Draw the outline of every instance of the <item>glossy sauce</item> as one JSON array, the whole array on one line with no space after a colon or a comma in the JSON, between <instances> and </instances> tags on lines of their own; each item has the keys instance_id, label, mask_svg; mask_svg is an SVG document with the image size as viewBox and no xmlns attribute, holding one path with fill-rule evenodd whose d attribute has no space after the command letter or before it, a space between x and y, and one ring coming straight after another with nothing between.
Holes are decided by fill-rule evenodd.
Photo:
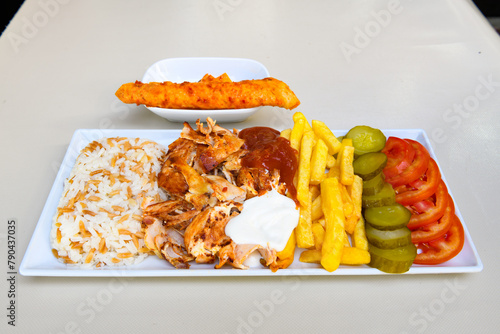
<instances>
[{"instance_id":1,"label":"glossy sauce","mask_svg":"<svg viewBox=\"0 0 500 334\"><path fill-rule=\"evenodd\" d=\"M290 146L289 142L286 138L280 137L280 132L274 129L267 127L252 127L244 129L239 132L239 137L245 140L243 148L250 151L242 160L242 166L258 168L264 168L270 171L274 169L278 169L280 173L280 182L285 184L288 191L292 198L296 200L296 189L293 183L294 176L297 168L297 151Z\"/></svg>"}]
</instances>

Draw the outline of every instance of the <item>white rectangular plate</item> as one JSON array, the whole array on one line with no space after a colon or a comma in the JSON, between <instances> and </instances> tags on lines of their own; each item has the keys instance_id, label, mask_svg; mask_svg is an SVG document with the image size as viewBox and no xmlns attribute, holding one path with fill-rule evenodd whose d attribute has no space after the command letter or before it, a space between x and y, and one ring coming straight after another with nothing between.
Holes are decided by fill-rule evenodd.
<instances>
[{"instance_id":1,"label":"white rectangular plate","mask_svg":"<svg viewBox=\"0 0 500 334\"><path fill-rule=\"evenodd\" d=\"M288 268L273 273L267 268L262 267L245 270L234 269L228 266L215 270L213 264L209 265L192 264L190 270L178 270L172 267L169 263L154 256L150 256L138 265L117 268L81 269L71 267L57 261L52 253L49 236L53 217L56 211L59 200L62 194L64 181L69 175L79 153L88 143L99 138L120 136L129 137L138 137L153 140L167 146L180 136L180 130L102 130L82 129L75 132L47 200L19 269L20 274L27 276L76 276L99 277L121 276L127 277L174 276L269 276L292 275L388 275L378 270L365 265L357 266L342 266L334 272L330 273L315 264L308 264L297 261L302 250L297 249L294 263ZM460 254L446 263L431 266L413 265L406 274L432 274L478 272L482 270L483 266L458 207L456 213L462 222L465 234L465 244ZM387 137L392 136L417 140L429 150L431 157L437 160L426 134L423 129L407 129L403 130L382 130ZM344 135L346 130L333 131L337 135Z\"/></svg>"}]
</instances>

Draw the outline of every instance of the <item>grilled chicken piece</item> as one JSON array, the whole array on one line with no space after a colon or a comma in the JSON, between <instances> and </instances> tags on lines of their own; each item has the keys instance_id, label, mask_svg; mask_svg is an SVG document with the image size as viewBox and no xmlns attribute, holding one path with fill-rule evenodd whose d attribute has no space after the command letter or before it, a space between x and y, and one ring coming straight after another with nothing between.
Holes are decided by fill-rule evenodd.
<instances>
[{"instance_id":1,"label":"grilled chicken piece","mask_svg":"<svg viewBox=\"0 0 500 334\"><path fill-rule=\"evenodd\" d=\"M165 228L160 220L154 217L149 216L148 219L150 219L153 221L151 223L147 223L147 226L145 230L145 234L144 238L145 246L156 254L160 259L162 256L159 248L157 248L155 241L157 237L162 235L165 229Z\"/></svg>"},{"instance_id":2,"label":"grilled chicken piece","mask_svg":"<svg viewBox=\"0 0 500 334\"><path fill-rule=\"evenodd\" d=\"M173 227L180 230L184 230L194 217L201 211L194 208L192 204L182 199L177 199L175 200L170 200L157 203L148 206L143 210L143 214L147 217L155 217L163 220L163 225L167 227ZM145 223L147 223L147 219Z\"/></svg>"},{"instance_id":3,"label":"grilled chicken piece","mask_svg":"<svg viewBox=\"0 0 500 334\"><path fill-rule=\"evenodd\" d=\"M177 230L173 228L167 228L165 233L165 237L166 241L161 248L161 253L165 259L178 269L189 269L189 265L188 262L193 260L192 256L188 254L184 244L184 239L182 234Z\"/></svg>"},{"instance_id":4,"label":"grilled chicken piece","mask_svg":"<svg viewBox=\"0 0 500 334\"><path fill-rule=\"evenodd\" d=\"M261 246L257 245L253 245L249 244L247 245L243 245L235 244L232 240L231 243L225 246L220 250L218 255L219 259L219 263L214 268L219 269L227 263L238 269L248 269L248 267L243 264L246 259L255 251Z\"/></svg>"},{"instance_id":5,"label":"grilled chicken piece","mask_svg":"<svg viewBox=\"0 0 500 334\"><path fill-rule=\"evenodd\" d=\"M212 197L208 194L194 194L187 192L185 195L185 200L192 204L196 210L200 211L205 207L208 205L213 206L216 204L216 198Z\"/></svg>"},{"instance_id":6,"label":"grilled chicken piece","mask_svg":"<svg viewBox=\"0 0 500 334\"><path fill-rule=\"evenodd\" d=\"M167 153L166 158L158 177L158 185L168 192L170 194L182 197L189 190L189 185L186 181L186 179L181 171L175 166L174 162L179 161L183 162L189 166L193 166L199 146L191 140L180 138L169 145L168 153ZM196 171L200 172L201 170Z\"/></svg>"},{"instance_id":7,"label":"grilled chicken piece","mask_svg":"<svg viewBox=\"0 0 500 334\"><path fill-rule=\"evenodd\" d=\"M240 149L244 142L243 140L234 135L225 135L222 137L216 136L214 142L213 146L208 146L206 150L201 154L199 158L205 172L207 173L211 171L220 164L230 155Z\"/></svg>"},{"instance_id":8,"label":"grilled chicken piece","mask_svg":"<svg viewBox=\"0 0 500 334\"><path fill-rule=\"evenodd\" d=\"M212 118L208 117L207 116L206 122L207 120L207 127L205 130L204 125L200 120L197 120L196 125L197 123L197 130L202 133L207 135L211 133L213 133L221 136L226 135L237 135L236 131L234 133L227 129L218 125Z\"/></svg>"},{"instance_id":9,"label":"grilled chicken piece","mask_svg":"<svg viewBox=\"0 0 500 334\"><path fill-rule=\"evenodd\" d=\"M163 166L161 171L158 176L158 185L163 189L169 194L179 197L183 197L189 189L189 186L183 174L172 166L170 161L168 159Z\"/></svg>"},{"instance_id":10,"label":"grilled chicken piece","mask_svg":"<svg viewBox=\"0 0 500 334\"><path fill-rule=\"evenodd\" d=\"M170 159L175 158L180 159L190 166L192 166L198 150L200 146L192 140L187 139L183 138L179 138L172 143L168 146L168 152L165 159Z\"/></svg>"},{"instance_id":11,"label":"grilled chicken piece","mask_svg":"<svg viewBox=\"0 0 500 334\"><path fill-rule=\"evenodd\" d=\"M229 182L236 184L236 179L238 174L242 167L241 163L242 157L248 153L248 150L241 149L229 155L224 162L220 167L220 171Z\"/></svg>"},{"instance_id":12,"label":"grilled chicken piece","mask_svg":"<svg viewBox=\"0 0 500 334\"><path fill-rule=\"evenodd\" d=\"M242 204L231 202L226 202L213 207L208 207L195 217L189 226L185 229L184 240L188 252L194 256L197 263L213 263L217 254L221 248L232 240L225 234L225 227L233 214L233 210L242 210Z\"/></svg>"},{"instance_id":13,"label":"grilled chicken piece","mask_svg":"<svg viewBox=\"0 0 500 334\"><path fill-rule=\"evenodd\" d=\"M236 134L215 124L212 119L207 118L207 127L198 121L196 132L186 121L179 139L170 144L166 159L158 176L158 184L169 193L182 198L188 191L198 195L212 192L211 191L201 176L201 174L212 172L216 167L227 159L232 154L239 151L244 142L242 139L238 138ZM233 166L237 164L238 157L232 157Z\"/></svg>"},{"instance_id":14,"label":"grilled chicken piece","mask_svg":"<svg viewBox=\"0 0 500 334\"><path fill-rule=\"evenodd\" d=\"M242 167L237 175L236 182L237 186L241 187L241 188L245 189L247 194L246 199L249 199L258 195L258 190L255 188L259 188L258 187L250 168L246 167Z\"/></svg>"},{"instance_id":15,"label":"grilled chicken piece","mask_svg":"<svg viewBox=\"0 0 500 334\"><path fill-rule=\"evenodd\" d=\"M263 258L265 267L266 266L275 265L276 263L277 257L277 253L275 249L271 249L268 244L266 247L262 247L258 248L259 253L260 253Z\"/></svg>"},{"instance_id":16,"label":"grilled chicken piece","mask_svg":"<svg viewBox=\"0 0 500 334\"><path fill-rule=\"evenodd\" d=\"M146 226L144 239L146 247L155 253L160 258L165 259L178 269L188 269L189 267L188 262L194 259L188 254L185 248L182 234L173 228L166 228L159 219L153 218L154 222Z\"/></svg>"},{"instance_id":17,"label":"grilled chicken piece","mask_svg":"<svg viewBox=\"0 0 500 334\"><path fill-rule=\"evenodd\" d=\"M236 183L239 187L244 188L247 192L247 199L257 196L261 192L266 191L270 191L275 183L272 175L265 170L259 169L258 168L242 167L238 173Z\"/></svg>"},{"instance_id":18,"label":"grilled chicken piece","mask_svg":"<svg viewBox=\"0 0 500 334\"><path fill-rule=\"evenodd\" d=\"M276 250L272 249L268 246L264 247L260 245L246 244L245 245L239 244L235 244L232 240L231 243L225 246L220 250L218 255L219 259L219 263L214 267L217 269L221 268L225 264L229 264L235 268L240 269L248 269L248 267L244 265L244 261L255 251L258 251L262 257L261 262L264 266L268 266L275 267L277 264L277 254Z\"/></svg>"},{"instance_id":19,"label":"grilled chicken piece","mask_svg":"<svg viewBox=\"0 0 500 334\"><path fill-rule=\"evenodd\" d=\"M227 170L233 173L237 173L242 167L241 162L242 157L248 153L248 151L243 149L241 149L231 154L225 159L224 166Z\"/></svg>"},{"instance_id":20,"label":"grilled chicken piece","mask_svg":"<svg viewBox=\"0 0 500 334\"><path fill-rule=\"evenodd\" d=\"M205 128L202 122L197 121L197 131L195 131L185 122L184 127L181 137L186 138L191 138L197 143L206 145L203 149L199 149L196 161L198 162L204 173L209 173L228 158L232 154L238 151L244 145L244 140L240 138L234 133L216 124L211 118L207 118L207 127ZM204 142L202 139L202 135L204 135Z\"/></svg>"},{"instance_id":21,"label":"grilled chicken piece","mask_svg":"<svg viewBox=\"0 0 500 334\"><path fill-rule=\"evenodd\" d=\"M179 159L175 159L172 163L173 166L182 173L189 188L189 192L195 194L202 194L211 193L211 189L210 186L204 178L192 167L183 161Z\"/></svg>"},{"instance_id":22,"label":"grilled chicken piece","mask_svg":"<svg viewBox=\"0 0 500 334\"><path fill-rule=\"evenodd\" d=\"M148 205L147 207L142 210L145 215L151 215L156 216L163 219L169 219L164 217L169 214L170 214L174 211L184 209L184 210L188 209L192 209L191 205L185 201L181 199L174 200L169 200L153 204Z\"/></svg>"},{"instance_id":23,"label":"grilled chicken piece","mask_svg":"<svg viewBox=\"0 0 500 334\"><path fill-rule=\"evenodd\" d=\"M243 189L234 185L221 176L209 175L205 175L204 177L210 184L214 192L213 195L215 195L218 200L222 202L227 201L232 201L241 203L245 200L246 196L246 191Z\"/></svg>"},{"instance_id":24,"label":"grilled chicken piece","mask_svg":"<svg viewBox=\"0 0 500 334\"><path fill-rule=\"evenodd\" d=\"M183 122L184 126L182 131L180 135L181 139L187 140L197 144L210 145L214 144L213 143L210 138L209 133L204 133L197 131L192 128L188 122ZM169 149L170 151L170 146Z\"/></svg>"},{"instance_id":25,"label":"grilled chicken piece","mask_svg":"<svg viewBox=\"0 0 500 334\"><path fill-rule=\"evenodd\" d=\"M214 120L209 117L207 119L207 127L203 126L205 125L198 119L196 122L197 128L195 131L188 122L184 122L184 127L180 135L181 138L190 140L198 144L201 144L209 146L213 146L216 142L217 136L224 137L224 136L235 137L239 139L243 145L244 140L238 138L237 134L232 132L231 131L216 124Z\"/></svg>"}]
</instances>

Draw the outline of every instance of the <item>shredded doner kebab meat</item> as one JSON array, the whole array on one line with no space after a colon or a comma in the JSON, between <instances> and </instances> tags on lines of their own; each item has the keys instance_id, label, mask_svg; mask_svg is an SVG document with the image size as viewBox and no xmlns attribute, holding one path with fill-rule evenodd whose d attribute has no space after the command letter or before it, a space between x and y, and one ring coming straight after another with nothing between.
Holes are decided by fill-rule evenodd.
<instances>
[{"instance_id":1,"label":"shredded doner kebab meat","mask_svg":"<svg viewBox=\"0 0 500 334\"><path fill-rule=\"evenodd\" d=\"M198 120L196 131L186 122L179 138L169 145L165 161L158 176L158 185L168 193L168 200L156 203L151 199L143 204L143 221L146 225L145 245L158 256L165 259L177 268L189 268L189 262L193 260L197 263L213 263L219 258L218 268L227 263L237 268L247 268L242 264L251 251L234 243L225 233L225 226L232 217L240 213L245 200L255 196L261 191L268 191L279 183L279 172L270 173L263 169L241 167L241 158L249 152L242 148L244 141L238 137L236 130L232 132L216 124L212 119L208 118L206 127ZM276 252L267 248L256 248L263 255L267 266L276 262ZM285 189L281 186L283 194Z\"/></svg>"}]
</instances>

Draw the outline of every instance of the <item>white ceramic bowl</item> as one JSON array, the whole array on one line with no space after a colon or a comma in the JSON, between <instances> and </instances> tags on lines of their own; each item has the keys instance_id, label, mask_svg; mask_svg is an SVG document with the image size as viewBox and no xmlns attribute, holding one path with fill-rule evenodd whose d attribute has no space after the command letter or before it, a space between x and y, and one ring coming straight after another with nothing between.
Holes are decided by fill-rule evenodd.
<instances>
[{"instance_id":1,"label":"white ceramic bowl","mask_svg":"<svg viewBox=\"0 0 500 334\"><path fill-rule=\"evenodd\" d=\"M239 58L172 58L161 60L151 65L144 75L142 81L143 83L169 81L177 83L187 82L198 82L204 75L208 73L216 77L226 72L232 81L236 81L256 79L260 79L271 76L266 67L262 64L254 60ZM241 109L207 110L175 109L171 109L152 107L146 107L154 113L173 122L182 122L186 121L191 122L201 119L203 122L208 116L220 123L223 122L242 122L262 107Z\"/></svg>"}]
</instances>

